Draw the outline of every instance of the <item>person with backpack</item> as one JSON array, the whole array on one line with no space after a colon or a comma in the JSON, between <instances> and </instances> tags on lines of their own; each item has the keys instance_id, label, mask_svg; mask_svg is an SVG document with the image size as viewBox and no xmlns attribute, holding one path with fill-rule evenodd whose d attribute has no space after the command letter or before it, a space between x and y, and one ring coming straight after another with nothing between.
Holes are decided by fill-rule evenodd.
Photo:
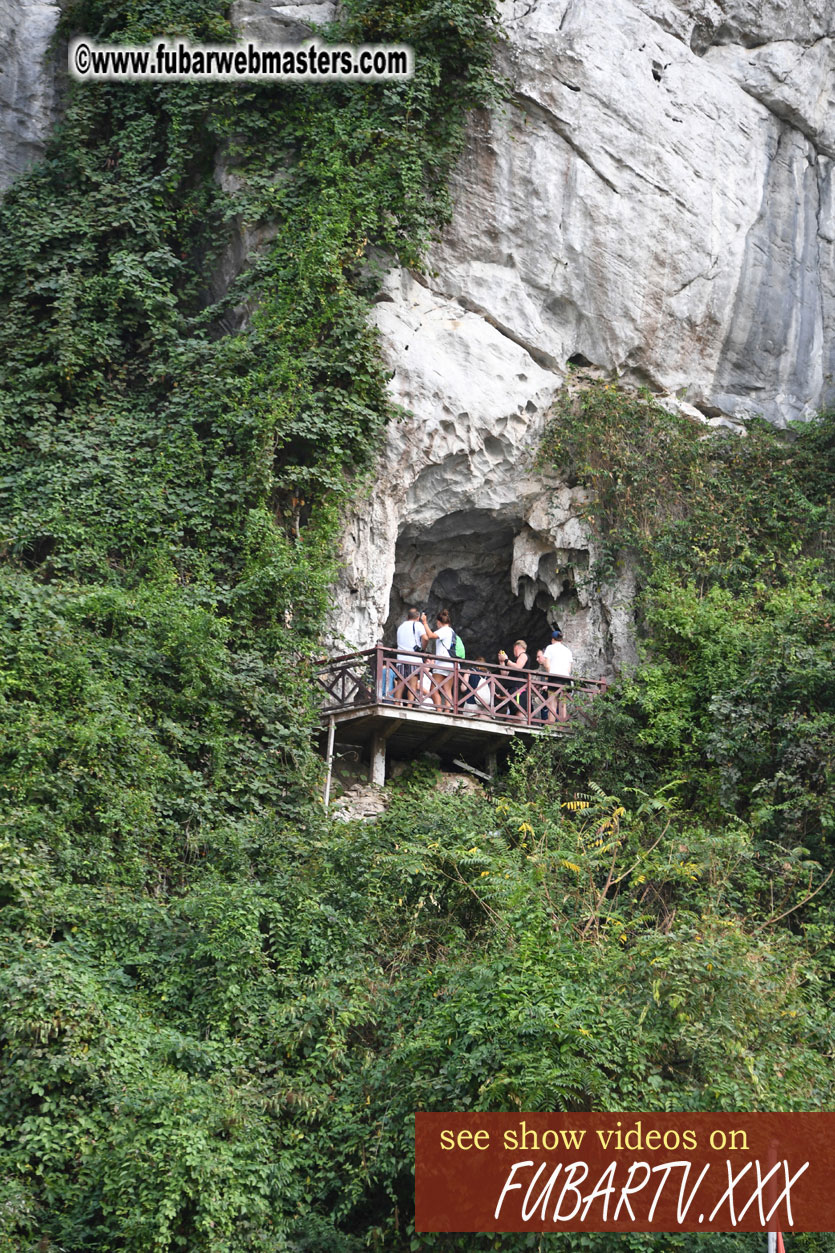
<instances>
[{"instance_id":1,"label":"person with backpack","mask_svg":"<svg viewBox=\"0 0 835 1253\"><path fill-rule=\"evenodd\" d=\"M425 613L421 617L428 639L435 640L435 660L433 664L434 687L431 696L437 710L453 711L455 704L455 672L454 659L463 656L464 650L460 640L451 626L449 611L444 608L439 613L436 620L437 630L433 631L429 628Z\"/></svg>"}]
</instances>

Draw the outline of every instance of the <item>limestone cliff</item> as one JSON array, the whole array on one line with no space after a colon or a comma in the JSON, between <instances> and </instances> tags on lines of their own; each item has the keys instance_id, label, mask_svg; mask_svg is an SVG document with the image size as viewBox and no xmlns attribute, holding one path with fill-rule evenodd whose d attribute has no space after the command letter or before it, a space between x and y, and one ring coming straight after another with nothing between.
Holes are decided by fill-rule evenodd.
<instances>
[{"instance_id":1,"label":"limestone cliff","mask_svg":"<svg viewBox=\"0 0 835 1253\"><path fill-rule=\"evenodd\" d=\"M454 219L433 251L426 276L397 275L382 294L377 314L397 399L413 416L391 428L371 499L359 505L349 527L335 628L354 644L368 645L409 599L453 602L462 631L492 645L497 622L485 633L477 625L497 602L494 585L456 583L449 571L472 566L474 519L485 536L503 532L504 599L517 594L563 624L586 672L609 673L631 659L628 584L591 593L582 580L590 555L571 492L530 474L529 465L548 407L572 359L653 389L715 420L761 414L777 424L809 415L835 397L835 195L832 190L835 149L835 8L825 0L790 5L778 0L510 0L503 13L507 37L498 62L511 92L505 111L474 117L454 182ZM522 626L502 603L505 642ZM440 551L433 538L439 526L447 534ZM528 617L529 634L546 625Z\"/></svg>"},{"instance_id":2,"label":"limestone cliff","mask_svg":"<svg viewBox=\"0 0 835 1253\"><path fill-rule=\"evenodd\" d=\"M474 117L453 183L454 219L432 251L425 274L393 273L380 292L376 315L397 401L411 413L388 431L374 486L357 503L348 523L331 637L356 646L370 645L410 600L452 606L465 639L486 650L516 634L542 634L556 617L567 629L583 670L609 674L631 658L628 577L617 587L593 590L584 576L593 555L578 519L578 493L535 472L531 463L548 410L571 361L648 386L714 421L760 413L779 425L809 415L835 398L835 5L820 0L505 0L498 68L509 86L506 108ZM0 185L7 183L41 151L55 105L48 51L59 9L44 0L0 0ZM323 20L329 5L238 0L231 12L243 33L275 41L302 38L306 21Z\"/></svg>"},{"instance_id":3,"label":"limestone cliff","mask_svg":"<svg viewBox=\"0 0 835 1253\"><path fill-rule=\"evenodd\" d=\"M50 51L60 12L58 4L42 0L0 0L0 193L41 154L54 119L55 95L55 65Z\"/></svg>"},{"instance_id":4,"label":"limestone cliff","mask_svg":"<svg viewBox=\"0 0 835 1253\"><path fill-rule=\"evenodd\" d=\"M509 37L500 62L513 94L504 115L476 118L455 185L456 218L434 257L433 289L489 318L541 362L558 370L575 354L618 374L678 392L710 413L761 414L778 423L810 414L834 394L835 284L832 167L835 154L835 8L819 0L790 7L775 3L707 4L693 0L675 6L660 0L537 0L509 5L504 16Z\"/></svg>"}]
</instances>

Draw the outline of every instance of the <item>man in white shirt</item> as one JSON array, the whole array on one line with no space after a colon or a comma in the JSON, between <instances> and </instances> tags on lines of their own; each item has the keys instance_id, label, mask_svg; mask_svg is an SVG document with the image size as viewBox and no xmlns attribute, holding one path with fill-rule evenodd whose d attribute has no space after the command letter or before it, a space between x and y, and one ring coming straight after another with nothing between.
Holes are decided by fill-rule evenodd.
<instances>
[{"instance_id":1,"label":"man in white shirt","mask_svg":"<svg viewBox=\"0 0 835 1253\"><path fill-rule=\"evenodd\" d=\"M395 686L393 694L394 699L403 699L405 687L405 700L409 703L414 703L422 660L418 655L425 647L428 640L427 630L416 607L411 607L407 613L407 617L397 629L397 670L400 677Z\"/></svg>"},{"instance_id":2,"label":"man in white shirt","mask_svg":"<svg viewBox=\"0 0 835 1253\"><path fill-rule=\"evenodd\" d=\"M549 674L557 679L566 679L570 677L573 659L571 650L562 642L562 633L558 626L552 630L552 641L545 649L543 655ZM567 721L567 707L564 695L564 685L558 682L549 685L547 704L549 712L547 722ZM559 692L559 712L557 712L557 696Z\"/></svg>"}]
</instances>

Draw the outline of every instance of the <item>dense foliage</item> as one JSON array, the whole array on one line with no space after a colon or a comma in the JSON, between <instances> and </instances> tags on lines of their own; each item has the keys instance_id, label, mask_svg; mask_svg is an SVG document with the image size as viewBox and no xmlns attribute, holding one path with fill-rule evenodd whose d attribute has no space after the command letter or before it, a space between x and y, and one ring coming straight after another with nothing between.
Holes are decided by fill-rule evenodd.
<instances>
[{"instance_id":1,"label":"dense foliage","mask_svg":"<svg viewBox=\"0 0 835 1253\"><path fill-rule=\"evenodd\" d=\"M830 572L835 553L832 484L835 477L835 446L832 413L786 434L759 420L748 421L742 434L722 426L710 427L660 405L647 390L629 391L611 383L581 377L559 396L540 455L541 462L556 464L573 483L584 485L593 492L585 514L599 546L598 576L605 578L626 558L646 577L664 566L691 578L700 591L719 586L733 592L785 584L805 558L817 557Z\"/></svg>"},{"instance_id":2,"label":"dense foliage","mask_svg":"<svg viewBox=\"0 0 835 1253\"><path fill-rule=\"evenodd\" d=\"M460 142L465 110L490 99L493 14L482 0L448 0L444 4L348 4L339 37L350 42L406 40L415 48L417 75L407 84L275 87L126 84L77 87L46 160L8 194L0 210L0 398L3 667L3 1000L3 1236L8 1248L283 1248L306 1209L303 1177L286 1190L276 1059L242 1025L247 1014L264 1024L284 1012L270 954L280 943L279 894L262 862L283 861L285 841L313 838L315 775L304 667L326 600L335 508L368 459L389 407L367 310L377 284L368 253L372 244L411 264L446 209L444 174ZM65 11L65 28L118 42L178 32L213 41L232 37L222 4L180 0L143 5L82 0ZM254 963L263 972L257 1010L240 999Z\"/></svg>"},{"instance_id":3,"label":"dense foliage","mask_svg":"<svg viewBox=\"0 0 835 1253\"><path fill-rule=\"evenodd\" d=\"M607 786L655 788L680 779L679 796L709 822L721 824L730 817L746 822L759 838L788 850L803 845L831 869L835 828L835 414L826 415L787 436L759 422L750 423L744 436L705 427L665 411L646 394L624 393L607 384L593 384L565 402L552 427L545 453L591 490L587 520L599 538L601 557L596 577L606 579L618 562L630 561L643 584L639 604L644 640L644 663L614 691L594 730L574 739L561 759L570 774L606 763Z\"/></svg>"},{"instance_id":4,"label":"dense foliage","mask_svg":"<svg viewBox=\"0 0 835 1253\"><path fill-rule=\"evenodd\" d=\"M819 908L831 837L831 446L821 425L789 446L757 427L745 442L678 431L682 470L662 503L645 465L666 416L646 402L612 391L568 423L551 455L595 489L602 552L642 558L647 663L611 696L599 721L554 758L550 746L515 763L501 797L439 798L419 770L396 790L388 814L373 826L330 825L317 804L304 666L326 601L335 507L362 471L387 412L382 373L366 314L375 286L371 245L412 264L445 207L444 179L466 109L489 99L492 11L480 0L351 3L341 37L412 42L419 72L409 86L257 88L129 85L76 89L49 157L0 207L2 590L2 1022L0 1247L22 1253L525 1248L554 1243L526 1237L417 1237L411 1228L413 1111L417 1108L820 1108L832 1105L832 1024L826 998L832 926ZM178 0L146 5L83 0L66 12L68 28L126 41L178 30L217 40L229 35L221 6ZM619 1239L622 1249L700 1247L697 1238ZM711 1238L711 1250L754 1247L744 1237ZM253 250L241 276L228 282L243 241ZM601 1243L561 1237L569 1250ZM822 1251L826 1237L792 1244Z\"/></svg>"}]
</instances>

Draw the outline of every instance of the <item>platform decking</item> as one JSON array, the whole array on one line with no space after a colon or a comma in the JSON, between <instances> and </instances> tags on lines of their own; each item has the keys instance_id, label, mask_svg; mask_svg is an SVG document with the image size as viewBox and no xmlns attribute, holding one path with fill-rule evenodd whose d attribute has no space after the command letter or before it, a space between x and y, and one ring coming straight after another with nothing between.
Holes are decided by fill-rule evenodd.
<instances>
[{"instance_id":1,"label":"platform decking","mask_svg":"<svg viewBox=\"0 0 835 1253\"><path fill-rule=\"evenodd\" d=\"M386 747L396 748L399 755L412 757L431 750L445 756L474 757L494 770L497 750L514 738L566 732L576 720L589 718L592 700L607 685L599 680L563 679L537 671L517 671L498 665L450 658L450 670L440 670L435 657L421 653L410 654L381 646L338 657L322 663L316 677L322 700L323 737L327 734L329 761L335 742L370 747L372 782L384 782Z\"/></svg>"}]
</instances>

